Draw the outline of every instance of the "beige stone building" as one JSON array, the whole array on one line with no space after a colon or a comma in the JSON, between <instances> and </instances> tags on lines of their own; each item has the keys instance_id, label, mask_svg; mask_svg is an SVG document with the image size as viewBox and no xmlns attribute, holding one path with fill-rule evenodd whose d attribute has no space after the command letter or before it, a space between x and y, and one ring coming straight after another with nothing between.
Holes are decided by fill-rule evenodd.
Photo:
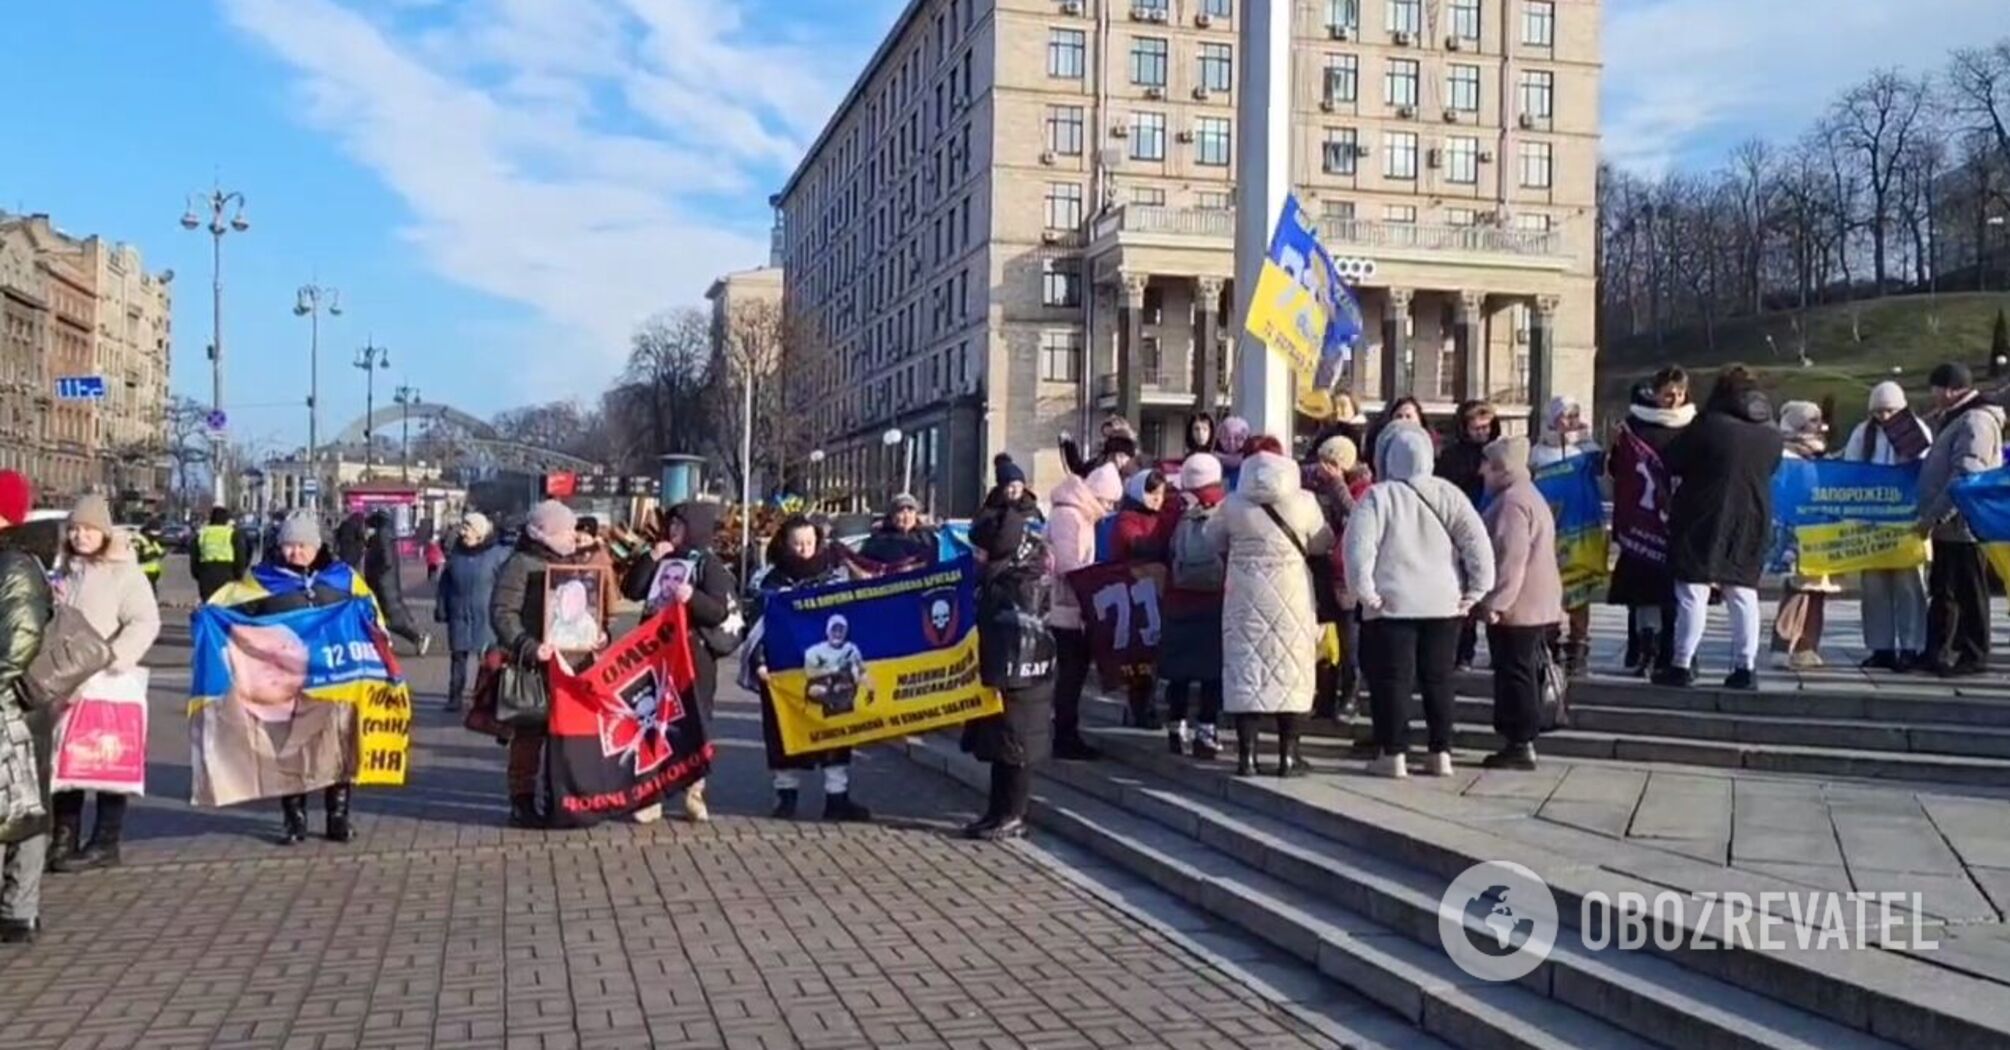
<instances>
[{"instance_id":1,"label":"beige stone building","mask_svg":"<svg viewBox=\"0 0 2010 1050\"><path fill-rule=\"evenodd\" d=\"M1148 451L1176 451L1184 417L1206 405L1227 412L1232 351L1235 118L1240 0L913 0L775 202L790 307L820 325L838 354L816 384L828 487L883 493L900 453L878 442L891 424L929 444L922 462L947 514L971 509L996 451L1011 451L1045 489L1059 478L1056 434L1086 431L1101 411L1120 411L1137 422ZM1600 5L1596 0L1295 0L1291 182L1334 256L1374 267L1355 289L1368 329L1343 381L1373 410L1394 396L1415 395L1438 417L1466 397L1489 397L1520 417L1550 393L1592 394Z\"/></svg>"}]
</instances>

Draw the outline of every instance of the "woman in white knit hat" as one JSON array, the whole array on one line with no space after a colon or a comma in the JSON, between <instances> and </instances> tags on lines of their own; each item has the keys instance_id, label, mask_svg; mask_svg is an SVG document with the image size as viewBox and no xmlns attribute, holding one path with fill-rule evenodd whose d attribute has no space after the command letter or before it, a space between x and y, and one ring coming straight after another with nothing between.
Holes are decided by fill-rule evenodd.
<instances>
[{"instance_id":1,"label":"woman in white knit hat","mask_svg":"<svg viewBox=\"0 0 2010 1050\"><path fill-rule=\"evenodd\" d=\"M1871 654L1861 663L1864 668L1906 672L1920 664L1925 650L1927 600L1923 567L1907 569L1873 570L1861 573L1861 607L1864 642ZM1844 447L1843 458L1847 461L1891 465L1914 463L1923 458L1933 442L1932 430L1910 410L1904 390L1897 382L1885 381L1872 388L1868 400L1869 418L1855 428Z\"/></svg>"},{"instance_id":2,"label":"woman in white knit hat","mask_svg":"<svg viewBox=\"0 0 2010 1050\"><path fill-rule=\"evenodd\" d=\"M1784 661L1789 668L1804 669L1822 666L1819 650L1827 597L1839 590L1828 575L1813 576L1794 572L1786 576L1773 630L1772 651L1785 654ZM1784 442L1783 458L1787 460L1817 460L1827 455L1826 435L1828 428L1820 406L1808 401L1788 401L1781 406L1778 425Z\"/></svg>"}]
</instances>

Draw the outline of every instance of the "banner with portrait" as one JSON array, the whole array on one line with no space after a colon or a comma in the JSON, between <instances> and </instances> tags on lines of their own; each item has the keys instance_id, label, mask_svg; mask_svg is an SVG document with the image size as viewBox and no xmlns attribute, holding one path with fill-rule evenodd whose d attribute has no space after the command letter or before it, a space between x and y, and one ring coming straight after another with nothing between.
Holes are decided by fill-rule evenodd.
<instances>
[{"instance_id":1,"label":"banner with portrait","mask_svg":"<svg viewBox=\"0 0 2010 1050\"><path fill-rule=\"evenodd\" d=\"M1002 711L1000 694L981 684L975 602L975 561L967 555L952 562L877 577L781 591L768 597L762 638L770 673L768 684L784 753L793 755L929 732Z\"/></svg>"},{"instance_id":2,"label":"banner with portrait","mask_svg":"<svg viewBox=\"0 0 2010 1050\"><path fill-rule=\"evenodd\" d=\"M1097 563L1069 573L1064 579L1077 598L1102 686L1107 689L1119 689L1138 677L1149 678L1155 673L1163 624L1161 605L1167 584L1167 568L1162 563Z\"/></svg>"},{"instance_id":3,"label":"banner with portrait","mask_svg":"<svg viewBox=\"0 0 2010 1050\"><path fill-rule=\"evenodd\" d=\"M411 715L410 692L378 624L375 604L366 597L331 605L254 618L229 607L203 606L194 613L189 721L193 772L192 803L215 807L306 792L348 781L360 785L402 785L406 776Z\"/></svg>"},{"instance_id":4,"label":"banner with portrait","mask_svg":"<svg viewBox=\"0 0 2010 1050\"><path fill-rule=\"evenodd\" d=\"M591 666L575 674L561 661L555 661L550 673L551 695L546 764L556 822L568 826L585 826L648 806L707 774L713 755L693 693L695 670L684 605L672 604L595 656Z\"/></svg>"},{"instance_id":5,"label":"banner with portrait","mask_svg":"<svg viewBox=\"0 0 2010 1050\"><path fill-rule=\"evenodd\" d=\"M1913 529L1918 516L1918 464L1888 465L1832 460L1785 459L1776 470L1772 486L1776 532L1769 569L1811 576L1862 571L1915 568L1926 561L1926 542Z\"/></svg>"},{"instance_id":6,"label":"banner with portrait","mask_svg":"<svg viewBox=\"0 0 2010 1050\"><path fill-rule=\"evenodd\" d=\"M1603 457L1598 454L1579 455L1534 470L1534 483L1552 509L1555 523L1558 562L1564 593L1564 608L1574 608L1591 603L1603 595L1609 579L1609 540L1605 527L1599 481L1603 468Z\"/></svg>"}]
</instances>

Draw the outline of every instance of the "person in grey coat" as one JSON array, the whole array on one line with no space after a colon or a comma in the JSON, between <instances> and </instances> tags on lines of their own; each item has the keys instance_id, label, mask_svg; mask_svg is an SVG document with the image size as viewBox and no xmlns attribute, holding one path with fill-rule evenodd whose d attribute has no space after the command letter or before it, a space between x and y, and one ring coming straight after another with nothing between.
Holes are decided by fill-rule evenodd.
<instances>
[{"instance_id":1,"label":"person in grey coat","mask_svg":"<svg viewBox=\"0 0 2010 1050\"><path fill-rule=\"evenodd\" d=\"M490 606L498 573L511 551L498 543L491 520L477 512L469 512L462 517L443 571L436 584L435 620L447 625L450 659L447 711L458 711L468 686L468 664L471 656L477 659L496 643L490 617Z\"/></svg>"},{"instance_id":2,"label":"person in grey coat","mask_svg":"<svg viewBox=\"0 0 2010 1050\"><path fill-rule=\"evenodd\" d=\"M1929 378L1939 415L1939 431L1922 464L1919 480L1920 518L1916 529L1934 542L1928 588L1929 598L1924 670L1945 677L1964 677L1984 673L1989 646L1990 595L1983 551L1954 504L1950 488L1959 478L1992 470L2003 464L2004 411L1975 390L1968 369L1957 363L1938 365Z\"/></svg>"}]
</instances>

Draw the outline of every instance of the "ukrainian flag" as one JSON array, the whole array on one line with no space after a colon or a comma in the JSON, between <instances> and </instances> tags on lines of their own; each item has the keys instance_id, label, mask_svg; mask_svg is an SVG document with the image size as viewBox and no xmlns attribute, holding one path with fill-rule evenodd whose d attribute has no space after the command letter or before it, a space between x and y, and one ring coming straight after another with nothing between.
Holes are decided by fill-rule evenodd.
<instances>
[{"instance_id":1,"label":"ukrainian flag","mask_svg":"<svg viewBox=\"0 0 2010 1050\"><path fill-rule=\"evenodd\" d=\"M1982 548L1999 578L2010 581L2010 466L1960 478L1952 487L1951 493L1960 512Z\"/></svg>"}]
</instances>

